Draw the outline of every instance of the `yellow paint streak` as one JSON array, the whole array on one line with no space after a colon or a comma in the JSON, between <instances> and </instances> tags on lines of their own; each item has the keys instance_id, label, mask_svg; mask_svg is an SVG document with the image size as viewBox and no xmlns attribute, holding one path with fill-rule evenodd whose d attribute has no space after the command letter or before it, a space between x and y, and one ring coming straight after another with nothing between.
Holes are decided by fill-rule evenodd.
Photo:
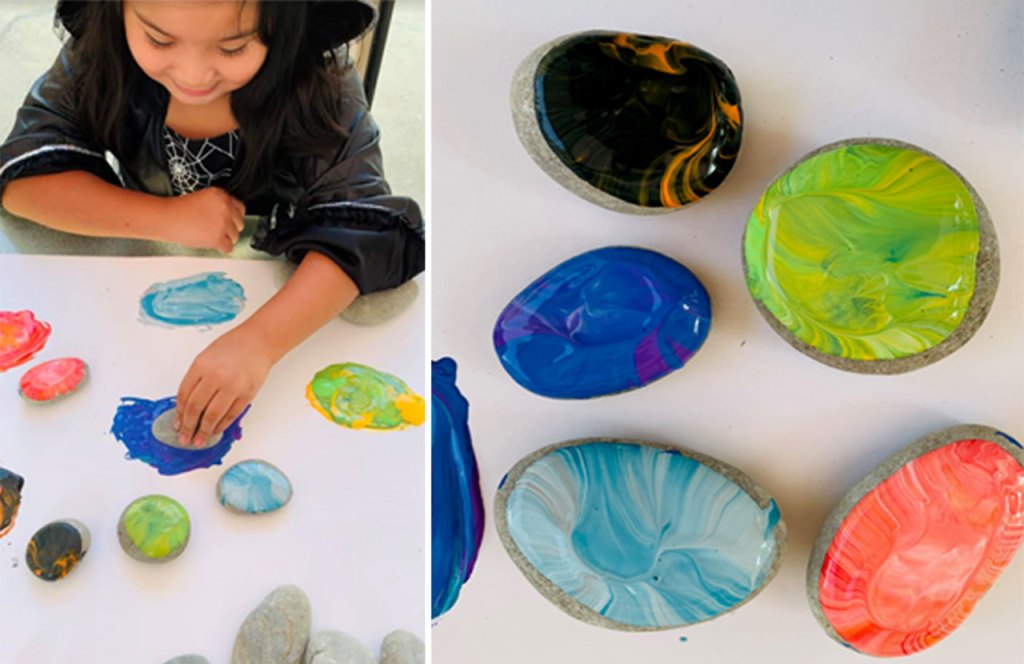
<instances>
[{"instance_id":1,"label":"yellow paint streak","mask_svg":"<svg viewBox=\"0 0 1024 664\"><path fill-rule=\"evenodd\" d=\"M395 405L398 409L403 420L409 424L415 426L421 425L425 420L425 402L423 398L415 394L401 394L395 400Z\"/></svg>"}]
</instances>

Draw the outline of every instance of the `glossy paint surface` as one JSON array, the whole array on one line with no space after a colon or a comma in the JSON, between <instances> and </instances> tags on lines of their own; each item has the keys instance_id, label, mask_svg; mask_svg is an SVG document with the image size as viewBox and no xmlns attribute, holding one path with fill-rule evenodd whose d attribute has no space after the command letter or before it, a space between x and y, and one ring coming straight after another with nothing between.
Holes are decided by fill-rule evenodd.
<instances>
[{"instance_id":1,"label":"glossy paint surface","mask_svg":"<svg viewBox=\"0 0 1024 664\"><path fill-rule=\"evenodd\" d=\"M144 322L173 327L214 325L232 320L241 312L245 302L244 290L240 284L225 276L225 272L209 272L171 281L153 284L140 298L140 319Z\"/></svg>"},{"instance_id":2,"label":"glossy paint surface","mask_svg":"<svg viewBox=\"0 0 1024 664\"><path fill-rule=\"evenodd\" d=\"M0 311L0 373L28 361L43 348L52 330L48 323L37 320L32 311L25 310L17 312L7 311Z\"/></svg>"},{"instance_id":3,"label":"glossy paint surface","mask_svg":"<svg viewBox=\"0 0 1024 664\"><path fill-rule=\"evenodd\" d=\"M86 378L87 372L87 366L81 359L68 357L51 360L40 364L27 371L22 377L19 383L20 394L27 400L39 402L47 402L69 394L78 388Z\"/></svg>"},{"instance_id":4,"label":"glossy paint surface","mask_svg":"<svg viewBox=\"0 0 1024 664\"><path fill-rule=\"evenodd\" d=\"M55 521L40 528L29 541L26 550L26 562L30 571L38 578L48 581L59 580L69 575L86 554L88 542L77 525L66 521Z\"/></svg>"},{"instance_id":5,"label":"glossy paint surface","mask_svg":"<svg viewBox=\"0 0 1024 664\"><path fill-rule=\"evenodd\" d=\"M133 501L125 510L121 517L122 529L136 552L149 559L160 560L176 555L188 542L190 531L190 521L187 511L179 502L169 497L160 495L148 495Z\"/></svg>"},{"instance_id":6,"label":"glossy paint surface","mask_svg":"<svg viewBox=\"0 0 1024 664\"><path fill-rule=\"evenodd\" d=\"M556 266L529 285L508 304L497 319L493 334L494 347L504 368L515 381L533 393L556 398L588 398L639 388L682 367L703 344L711 324L711 304L706 290L697 277L685 267L660 253L632 247L610 247L583 253Z\"/></svg>"},{"instance_id":7,"label":"glossy paint surface","mask_svg":"<svg viewBox=\"0 0 1024 664\"><path fill-rule=\"evenodd\" d=\"M739 605L762 587L777 555L776 529L781 516L773 500L762 508L741 487L704 464L677 451L620 442L593 442L556 449L532 463L516 481L508 496L506 511L509 534L532 566L575 601L611 620L629 626L667 628L709 620Z\"/></svg>"},{"instance_id":8,"label":"glossy paint surface","mask_svg":"<svg viewBox=\"0 0 1024 664\"><path fill-rule=\"evenodd\" d=\"M218 483L218 499L221 504L235 511L253 514L261 514L275 511L281 508L292 498L292 486L286 475L279 469L271 464L258 460L245 460L225 470Z\"/></svg>"},{"instance_id":9,"label":"glossy paint surface","mask_svg":"<svg viewBox=\"0 0 1024 664\"><path fill-rule=\"evenodd\" d=\"M962 180L939 160L915 150L889 145L864 143L833 148L807 159L773 183L758 202L749 220L744 243L748 287L754 298L800 340L825 353L853 360L895 359L921 353L946 339L964 318L974 292L976 259L979 247L978 217L971 194Z\"/></svg>"},{"instance_id":10,"label":"glossy paint surface","mask_svg":"<svg viewBox=\"0 0 1024 664\"><path fill-rule=\"evenodd\" d=\"M24 478L6 468L0 467L0 538L12 531L21 503L21 494L24 484Z\"/></svg>"},{"instance_id":11,"label":"glossy paint surface","mask_svg":"<svg viewBox=\"0 0 1024 664\"><path fill-rule=\"evenodd\" d=\"M1011 560L1024 538L1024 467L996 443L985 440L961 440L947 444L910 461L864 496L843 520L825 556L818 583L821 606L828 621L844 642L861 652L878 656L898 656L918 652L941 640L957 628Z\"/></svg>"},{"instance_id":12,"label":"glossy paint surface","mask_svg":"<svg viewBox=\"0 0 1024 664\"><path fill-rule=\"evenodd\" d=\"M343 363L329 366L316 373L307 387L306 394L308 402L326 418L340 425L355 429L392 430L421 425L425 418L425 406L423 398L413 392L402 380L397 377L370 367L354 363Z\"/></svg>"},{"instance_id":13,"label":"glossy paint surface","mask_svg":"<svg viewBox=\"0 0 1024 664\"><path fill-rule=\"evenodd\" d=\"M432 619L445 613L455 604L464 583L470 578L476 562L483 534L484 516L479 474L468 425L469 403L455 384L457 365L450 357L432 362L431 495Z\"/></svg>"},{"instance_id":14,"label":"glossy paint surface","mask_svg":"<svg viewBox=\"0 0 1024 664\"><path fill-rule=\"evenodd\" d=\"M541 133L556 156L581 179L619 199L639 206L675 208L700 199L721 184L735 162L743 133L739 93L733 74L720 60L695 46L666 38L607 32L580 34L561 43L546 53L536 69L534 89L537 119Z\"/></svg>"}]
</instances>

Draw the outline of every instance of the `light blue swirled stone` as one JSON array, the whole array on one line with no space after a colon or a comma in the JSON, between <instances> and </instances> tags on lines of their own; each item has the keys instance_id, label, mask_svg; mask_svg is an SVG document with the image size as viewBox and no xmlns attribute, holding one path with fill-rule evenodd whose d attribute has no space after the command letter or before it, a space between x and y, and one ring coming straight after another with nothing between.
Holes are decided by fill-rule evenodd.
<instances>
[{"instance_id":1,"label":"light blue swirled stone","mask_svg":"<svg viewBox=\"0 0 1024 664\"><path fill-rule=\"evenodd\" d=\"M518 552L510 548L513 559L540 590L536 574L555 584L565 597L547 597L575 617L606 627L629 630L668 629L708 620L733 609L756 594L775 573L786 535L775 501L736 469L709 460L746 484L746 488L683 451L629 441L576 441L552 448L531 461L529 456L503 480L505 527ZM756 501L750 491L760 494Z\"/></svg>"},{"instance_id":2,"label":"light blue swirled stone","mask_svg":"<svg viewBox=\"0 0 1024 664\"><path fill-rule=\"evenodd\" d=\"M224 506L236 512L252 514L259 514L276 511L285 505L292 497L292 485L283 472L271 464L258 460L247 460L238 463L226 470L221 477L217 486L218 500Z\"/></svg>"},{"instance_id":3,"label":"light blue swirled stone","mask_svg":"<svg viewBox=\"0 0 1024 664\"><path fill-rule=\"evenodd\" d=\"M225 272L207 272L180 279L154 284L144 292L140 299L140 319L146 323L173 327L214 325L232 320L242 311L246 299L243 287L237 282L227 277Z\"/></svg>"}]
</instances>

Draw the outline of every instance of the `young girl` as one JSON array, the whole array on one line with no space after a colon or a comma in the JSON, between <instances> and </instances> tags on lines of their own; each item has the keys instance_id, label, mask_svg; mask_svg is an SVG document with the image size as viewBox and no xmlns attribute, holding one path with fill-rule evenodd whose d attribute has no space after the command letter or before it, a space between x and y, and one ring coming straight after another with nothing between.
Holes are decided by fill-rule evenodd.
<instances>
[{"instance_id":1,"label":"young girl","mask_svg":"<svg viewBox=\"0 0 1024 664\"><path fill-rule=\"evenodd\" d=\"M337 63L335 50L370 27L375 11L361 0L258 3L250 0L82 2L58 1L57 17L71 36L51 69L36 82L17 116L13 131L0 148L0 204L11 213L56 229L81 235L166 241L229 253L243 230L243 214L264 215L253 241L254 247L299 263L288 283L249 319L211 343L194 361L179 386L177 427L182 442L200 445L227 426L247 407L277 360L348 306L357 295L398 286L424 270L424 241L419 209L411 199L393 196L383 178L377 128L369 115L361 85L351 65ZM106 153L115 156L118 172L107 162Z\"/></svg>"}]
</instances>

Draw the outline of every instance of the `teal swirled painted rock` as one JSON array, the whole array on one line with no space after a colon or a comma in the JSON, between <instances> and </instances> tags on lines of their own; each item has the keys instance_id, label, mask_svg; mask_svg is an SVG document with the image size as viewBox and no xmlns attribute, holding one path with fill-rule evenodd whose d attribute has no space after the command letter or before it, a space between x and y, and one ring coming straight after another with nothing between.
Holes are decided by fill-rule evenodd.
<instances>
[{"instance_id":1,"label":"teal swirled painted rock","mask_svg":"<svg viewBox=\"0 0 1024 664\"><path fill-rule=\"evenodd\" d=\"M520 461L503 479L495 501L495 519L502 542L521 571L543 595L572 616L598 626L629 631L663 630L709 620L740 606L758 593L777 571L785 542L785 528L774 500L741 471L710 457L673 447L627 440L593 439L566 442L539 450Z\"/></svg>"},{"instance_id":2,"label":"teal swirled painted rock","mask_svg":"<svg viewBox=\"0 0 1024 664\"><path fill-rule=\"evenodd\" d=\"M217 485L217 495L219 503L231 511L246 514L260 514L276 511L285 505L292 497L292 486L286 475L274 465L261 460L252 459L240 462L229 468L223 473Z\"/></svg>"},{"instance_id":3,"label":"teal swirled painted rock","mask_svg":"<svg viewBox=\"0 0 1024 664\"><path fill-rule=\"evenodd\" d=\"M701 199L720 185L737 159L742 133L742 116L738 86L729 68L718 58L694 46L668 38L600 31L567 35L540 47L524 60L516 72L512 88L512 112L519 137L533 159L559 183L589 201L617 211L644 214L670 211Z\"/></svg>"},{"instance_id":4,"label":"teal swirled painted rock","mask_svg":"<svg viewBox=\"0 0 1024 664\"><path fill-rule=\"evenodd\" d=\"M979 327L992 303L998 279L998 251L994 229L981 200L964 178L941 159L913 145L882 139L852 139L820 148L796 164L767 189L750 216L743 242L747 285L760 311L776 331L796 348L822 362L846 370L869 373L897 373L917 368L943 357L965 343Z\"/></svg>"}]
</instances>

